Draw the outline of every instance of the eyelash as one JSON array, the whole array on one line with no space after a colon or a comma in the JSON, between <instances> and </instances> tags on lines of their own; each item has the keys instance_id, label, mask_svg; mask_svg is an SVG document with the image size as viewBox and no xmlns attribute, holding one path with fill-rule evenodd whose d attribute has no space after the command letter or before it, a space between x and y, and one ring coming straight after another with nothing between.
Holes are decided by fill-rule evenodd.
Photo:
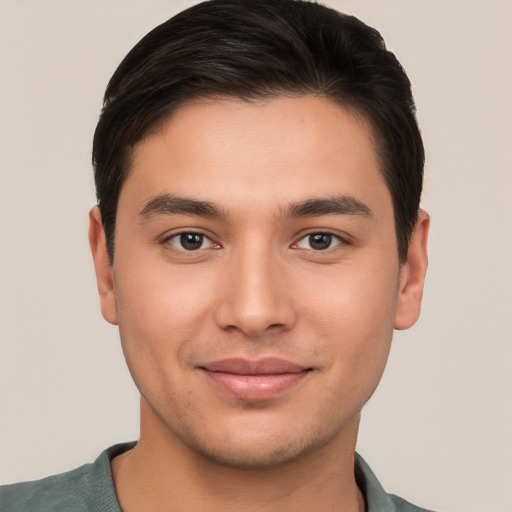
<instances>
[{"instance_id":1,"label":"eyelash","mask_svg":"<svg viewBox=\"0 0 512 512\"><path fill-rule=\"evenodd\" d=\"M198 231L181 231L165 238L162 243L172 245L175 249L182 252L191 253L197 252L208 249L217 249L221 246L213 242L211 238L205 234ZM303 236L290 247L293 249L303 249L319 253L330 251L341 245L345 245L349 243L339 235L326 231L314 231ZM328 237L328 246L321 249L315 249L311 247L312 237ZM189 242L193 244L201 242L199 247L187 249L182 245L188 241L184 237L189 237ZM310 247L300 247L301 242L309 240ZM209 243L208 247L201 247L205 242ZM316 240L321 244L323 240ZM331 243L336 242L333 247ZM177 244L172 242L177 240Z\"/></svg>"},{"instance_id":2,"label":"eyelash","mask_svg":"<svg viewBox=\"0 0 512 512\"><path fill-rule=\"evenodd\" d=\"M333 250L337 247L341 245L346 245L349 243L340 236L331 232L327 231L314 231L316 232L311 232L301 237L297 242L292 245L292 248L302 249L298 246L301 242L309 240L311 246L311 238L320 236L325 237L329 237L329 246L325 248L321 249L303 248L317 253L327 252ZM331 246L334 241L336 241L335 245Z\"/></svg>"},{"instance_id":3,"label":"eyelash","mask_svg":"<svg viewBox=\"0 0 512 512\"><path fill-rule=\"evenodd\" d=\"M220 248L220 245L212 241L210 237L205 234L198 231L194 231L183 231L179 232L167 237L163 241L163 243L172 245L176 250L189 253L199 252L200 250L211 249L215 249ZM193 237L196 237L196 243L199 236L201 240L201 246L194 249L186 249L183 245L185 241L183 237L188 237L186 236L192 237L188 240L192 243L194 243ZM209 247L201 247L205 242L209 243ZM175 239L177 242L177 244L174 243L173 242ZM180 247L176 244L181 245Z\"/></svg>"}]
</instances>

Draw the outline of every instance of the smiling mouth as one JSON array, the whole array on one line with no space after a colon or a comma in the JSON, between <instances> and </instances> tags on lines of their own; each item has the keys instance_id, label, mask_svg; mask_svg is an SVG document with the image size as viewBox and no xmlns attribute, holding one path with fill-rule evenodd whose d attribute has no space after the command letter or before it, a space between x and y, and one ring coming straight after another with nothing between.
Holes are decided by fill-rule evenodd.
<instances>
[{"instance_id":1,"label":"smiling mouth","mask_svg":"<svg viewBox=\"0 0 512 512\"><path fill-rule=\"evenodd\" d=\"M313 368L301 366L282 359L270 358L254 361L238 358L233 358L209 363L199 367L216 387L238 399L249 401L259 401L268 400L291 388L300 382L312 372Z\"/></svg>"}]
</instances>

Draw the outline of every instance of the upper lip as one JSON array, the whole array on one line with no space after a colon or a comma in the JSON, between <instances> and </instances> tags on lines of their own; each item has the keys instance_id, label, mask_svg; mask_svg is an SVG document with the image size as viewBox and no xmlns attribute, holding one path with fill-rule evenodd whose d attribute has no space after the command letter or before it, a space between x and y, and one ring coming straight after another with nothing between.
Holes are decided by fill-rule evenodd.
<instances>
[{"instance_id":1,"label":"upper lip","mask_svg":"<svg viewBox=\"0 0 512 512\"><path fill-rule=\"evenodd\" d=\"M200 367L213 372L221 372L242 375L270 375L292 373L298 373L312 368L298 365L289 361L277 358L265 358L257 360L253 360L241 358L231 358L207 363Z\"/></svg>"}]
</instances>

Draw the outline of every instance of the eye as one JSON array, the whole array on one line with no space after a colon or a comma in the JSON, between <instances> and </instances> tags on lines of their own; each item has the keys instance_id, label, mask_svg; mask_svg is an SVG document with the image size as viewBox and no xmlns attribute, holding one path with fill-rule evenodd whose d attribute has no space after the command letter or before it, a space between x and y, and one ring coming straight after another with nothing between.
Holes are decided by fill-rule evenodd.
<instances>
[{"instance_id":1,"label":"eye","mask_svg":"<svg viewBox=\"0 0 512 512\"><path fill-rule=\"evenodd\" d=\"M191 251L197 251L201 249L205 249L215 247L215 245L209 238L204 235L200 233L194 232L182 232L169 237L166 241L175 247L180 250Z\"/></svg>"},{"instance_id":2,"label":"eye","mask_svg":"<svg viewBox=\"0 0 512 512\"><path fill-rule=\"evenodd\" d=\"M341 238L335 235L328 233L323 233L313 233L306 236L299 240L299 241L295 246L301 249L305 249L317 251L322 251L333 248L343 242L342 241Z\"/></svg>"}]
</instances>

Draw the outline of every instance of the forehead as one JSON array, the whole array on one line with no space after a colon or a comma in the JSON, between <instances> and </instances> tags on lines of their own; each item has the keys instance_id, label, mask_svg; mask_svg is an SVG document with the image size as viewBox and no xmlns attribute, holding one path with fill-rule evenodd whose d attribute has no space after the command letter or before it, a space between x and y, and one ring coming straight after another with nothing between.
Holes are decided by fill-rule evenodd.
<instances>
[{"instance_id":1,"label":"forehead","mask_svg":"<svg viewBox=\"0 0 512 512\"><path fill-rule=\"evenodd\" d=\"M219 202L226 208L242 206L250 199L253 207L274 205L276 209L287 203L311 197L346 194L375 203L390 203L390 197L380 170L380 165L372 130L368 122L355 110L342 107L323 97L308 96L297 98L276 98L254 102L230 99L204 100L183 105L135 146L129 174L121 192L120 204L126 197L143 207L146 200L159 194L173 194Z\"/></svg>"}]
</instances>

